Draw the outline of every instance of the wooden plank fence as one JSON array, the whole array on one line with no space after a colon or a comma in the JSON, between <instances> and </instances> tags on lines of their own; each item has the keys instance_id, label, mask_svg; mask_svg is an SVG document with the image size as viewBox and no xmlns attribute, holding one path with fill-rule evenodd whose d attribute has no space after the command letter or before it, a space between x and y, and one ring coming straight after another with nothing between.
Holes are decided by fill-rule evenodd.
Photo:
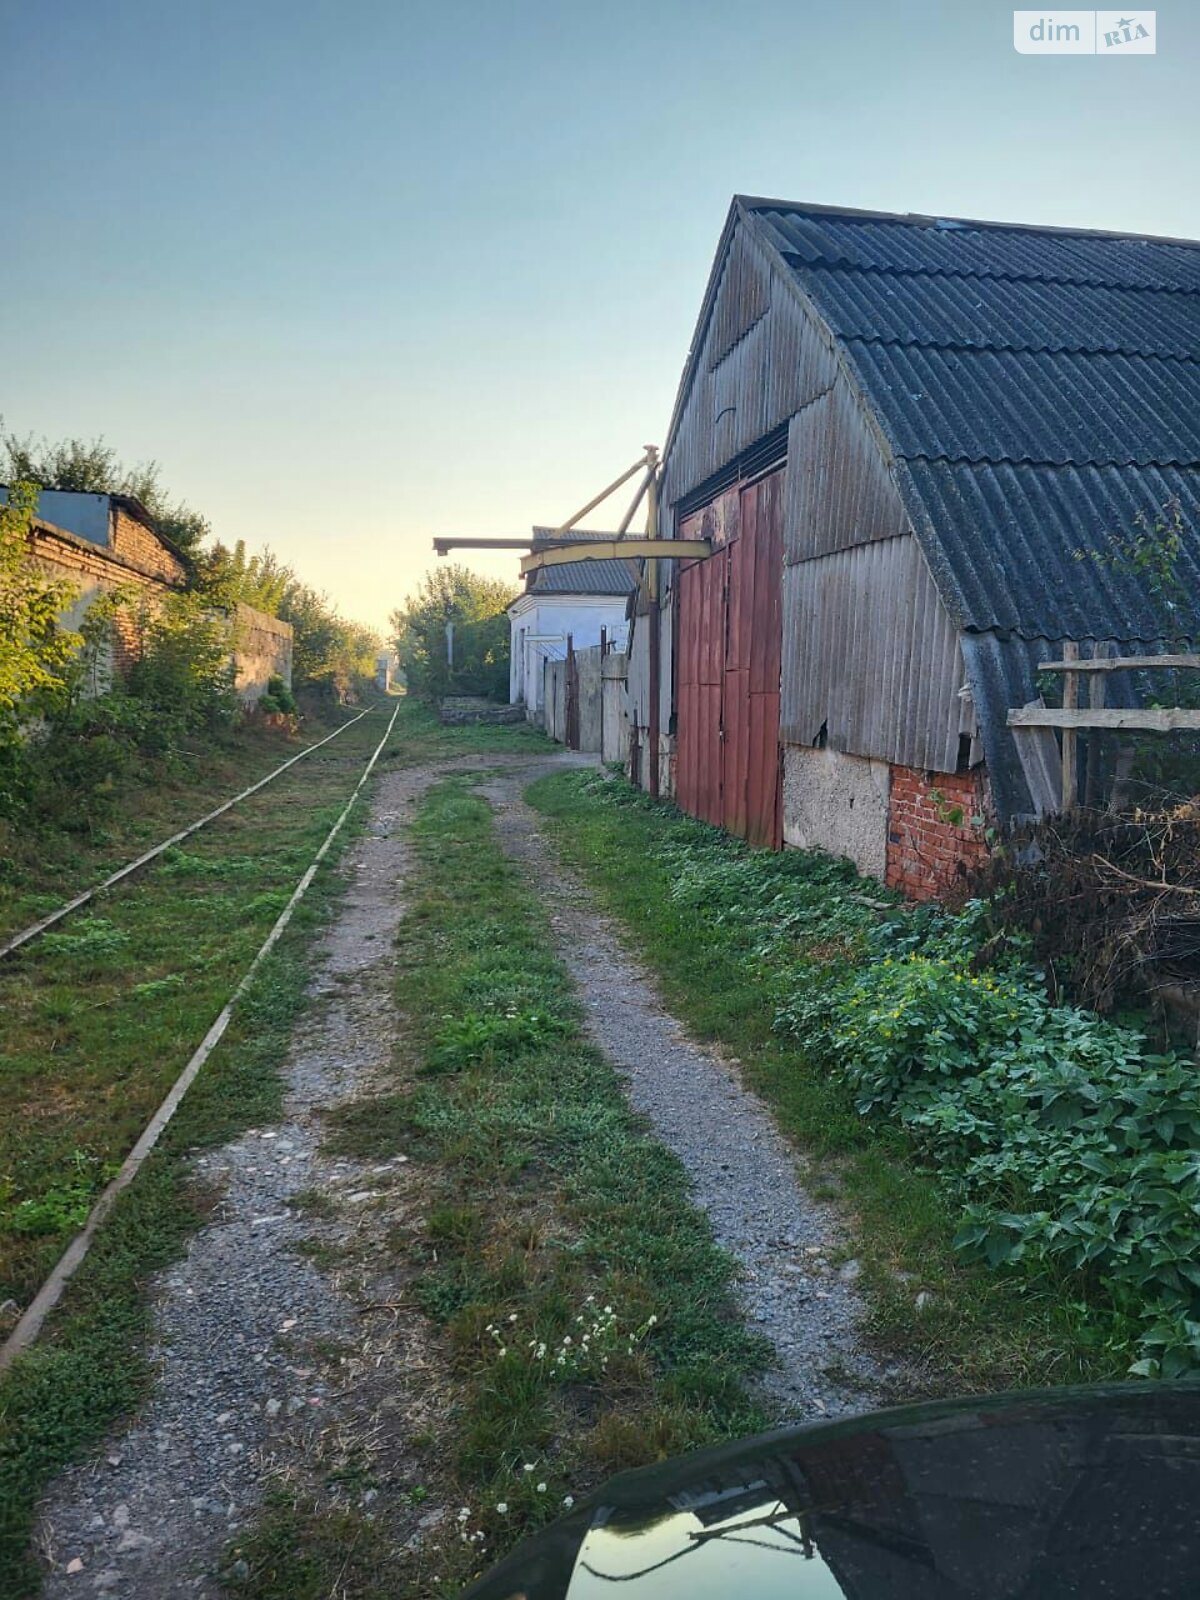
<instances>
[{"instance_id":1,"label":"wooden plank fence","mask_svg":"<svg viewBox=\"0 0 1200 1600\"><path fill-rule=\"evenodd\" d=\"M1047 803L1049 796L1035 797L1041 808L1069 813L1078 803L1078 739L1080 732L1114 731L1164 733L1182 731L1200 732L1200 710L1179 707L1129 708L1105 707L1106 675L1118 671L1175 669L1200 670L1200 654L1168 654L1145 656L1119 656L1111 654L1107 646L1099 643L1092 658L1081 658L1078 643L1064 642L1062 659L1039 663L1039 670L1063 674L1063 707L1047 707L1039 700L1009 711L1007 721L1013 730L1059 730L1061 734L1061 787L1058 807ZM1088 706L1079 705L1082 682L1088 683Z\"/></svg>"}]
</instances>

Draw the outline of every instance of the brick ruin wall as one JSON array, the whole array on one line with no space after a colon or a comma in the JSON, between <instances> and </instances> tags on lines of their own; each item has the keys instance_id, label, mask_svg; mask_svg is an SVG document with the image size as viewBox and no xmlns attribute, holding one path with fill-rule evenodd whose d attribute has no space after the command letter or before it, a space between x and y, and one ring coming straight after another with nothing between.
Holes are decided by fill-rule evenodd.
<instances>
[{"instance_id":1,"label":"brick ruin wall","mask_svg":"<svg viewBox=\"0 0 1200 1600\"><path fill-rule=\"evenodd\" d=\"M983 864L990 850L984 833L987 801L983 769L953 774L929 772L893 764L891 770L885 883L916 900L929 900L960 886L969 870Z\"/></svg>"},{"instance_id":2,"label":"brick ruin wall","mask_svg":"<svg viewBox=\"0 0 1200 1600\"><path fill-rule=\"evenodd\" d=\"M69 584L74 593L61 618L64 628L77 629L90 606L101 595L119 590L134 591L140 596L161 596L182 588L187 574L182 562L139 521L117 508L113 518L113 546L103 547L49 524L35 523L31 541L31 557L44 572ZM244 705L253 706L261 696L271 675L279 675L291 686L293 631L290 624L239 603L234 630L235 687ZM97 663L92 692L104 692L117 674L127 671L136 658L138 640L133 616L119 612L113 624L108 648Z\"/></svg>"}]
</instances>

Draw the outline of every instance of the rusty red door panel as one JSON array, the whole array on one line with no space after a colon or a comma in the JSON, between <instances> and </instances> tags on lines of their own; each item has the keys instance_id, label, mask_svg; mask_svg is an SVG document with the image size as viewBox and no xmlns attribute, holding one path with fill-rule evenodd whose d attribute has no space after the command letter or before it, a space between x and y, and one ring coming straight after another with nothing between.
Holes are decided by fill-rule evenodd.
<instances>
[{"instance_id":1,"label":"rusty red door panel","mask_svg":"<svg viewBox=\"0 0 1200 1600\"><path fill-rule=\"evenodd\" d=\"M681 525L681 536L716 538L724 543L710 559L680 570L677 645L677 800L683 809L763 845L779 848L782 842L779 746L778 742L781 645L782 530L781 472L745 488L729 491Z\"/></svg>"},{"instance_id":2,"label":"rusty red door panel","mask_svg":"<svg viewBox=\"0 0 1200 1600\"><path fill-rule=\"evenodd\" d=\"M747 836L753 843L777 849L782 847L782 807L779 735L782 623L783 542L782 537L782 472L775 472L743 492L743 527L747 519L745 498L755 496L752 573L749 577L752 618L750 628L752 642L749 673L749 745L747 763Z\"/></svg>"},{"instance_id":3,"label":"rusty red door panel","mask_svg":"<svg viewBox=\"0 0 1200 1600\"><path fill-rule=\"evenodd\" d=\"M713 619L723 605L723 555L680 568L679 580L679 603L677 697L678 720L676 794L679 805L693 815L720 824L720 809L722 656L713 646Z\"/></svg>"}]
</instances>

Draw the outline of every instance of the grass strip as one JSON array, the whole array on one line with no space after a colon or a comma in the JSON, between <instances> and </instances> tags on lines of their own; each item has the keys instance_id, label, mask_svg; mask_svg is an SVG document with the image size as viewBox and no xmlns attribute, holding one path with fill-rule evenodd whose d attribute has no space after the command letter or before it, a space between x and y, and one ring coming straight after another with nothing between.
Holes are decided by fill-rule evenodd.
<instances>
[{"instance_id":1,"label":"grass strip","mask_svg":"<svg viewBox=\"0 0 1200 1600\"><path fill-rule=\"evenodd\" d=\"M299 737L253 723L193 742L204 747L178 752L172 757L140 759L98 806L92 805L36 827L24 822L20 827L0 819L0 938L18 931L248 785L267 775L301 748L324 737L357 713L332 707L327 715L307 720Z\"/></svg>"},{"instance_id":2,"label":"grass strip","mask_svg":"<svg viewBox=\"0 0 1200 1600\"><path fill-rule=\"evenodd\" d=\"M606 1475L761 1427L765 1419L746 1393L745 1378L765 1364L770 1351L740 1323L731 1292L732 1265L689 1200L685 1171L629 1109L614 1070L586 1037L573 985L556 957L542 904L497 842L488 805L458 777L431 789L414 825L415 874L400 943L399 997L416 1066L389 1096L360 1101L335 1120L333 1149L366 1160L408 1153L431 1196L423 1230L395 1232L396 1263L411 1273L411 1292L438 1328L458 1399L430 1453L428 1482L457 1513L448 1537L419 1557L385 1563L386 1580L347 1561L346 1514L279 1497L238 1552L246 1574L234 1592L261 1600L303 1600L333 1592L356 1597L445 1594Z\"/></svg>"},{"instance_id":3,"label":"grass strip","mask_svg":"<svg viewBox=\"0 0 1200 1600\"><path fill-rule=\"evenodd\" d=\"M383 726L371 716L137 879L0 970L0 1298L26 1299L37 1287L237 981L337 814ZM279 1070L304 1007L312 940L331 914L342 886L336 865L368 816L362 801L164 1138L117 1206L36 1347L0 1379L0 1594L18 1600L39 1593L41 1576L28 1544L36 1502L55 1473L99 1443L148 1394L152 1375L145 1360L151 1276L175 1259L208 1212L208 1197L190 1182L190 1155L278 1117L281 1100ZM137 798L148 830L128 829L97 850L74 838L52 839L35 909L79 885L74 873L169 832L173 822L284 758L272 739L261 748L223 746L210 754L209 786L175 783ZM531 729L442 728L430 709L405 701L381 767L496 749L542 750L546 742Z\"/></svg>"},{"instance_id":4,"label":"grass strip","mask_svg":"<svg viewBox=\"0 0 1200 1600\"><path fill-rule=\"evenodd\" d=\"M780 1127L824 1172L818 1192L840 1198L849 1217L852 1250L861 1263L870 1307L870 1330L883 1349L911 1366L921 1393L932 1395L1064 1383L1124 1375L1126 1362L1069 1278L1055 1274L1015 1276L966 1261L952 1246L961 1207L946 1194L904 1130L858 1113L851 1090L832 1076L802 1041L783 1041L772 1026L782 993L749 905L703 903L675 892L687 862L703 859L705 882L720 884L722 865L740 864L750 852L744 844L620 783L599 784L588 775L559 774L534 784L526 797L542 813L554 845L627 929L659 978L667 1003L700 1039L719 1042L739 1056L747 1082L769 1103ZM854 875L836 862L791 855L766 858L781 870L810 879L821 943L796 950L802 961L852 960L863 917L871 917L871 885L838 881ZM729 895L745 899L744 872L728 872Z\"/></svg>"}]
</instances>

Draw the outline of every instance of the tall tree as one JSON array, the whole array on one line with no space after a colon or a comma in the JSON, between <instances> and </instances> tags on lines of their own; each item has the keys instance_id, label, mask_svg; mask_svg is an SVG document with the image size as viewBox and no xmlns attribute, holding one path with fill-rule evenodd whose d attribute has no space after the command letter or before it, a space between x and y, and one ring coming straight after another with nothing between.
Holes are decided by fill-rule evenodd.
<instances>
[{"instance_id":1,"label":"tall tree","mask_svg":"<svg viewBox=\"0 0 1200 1600\"><path fill-rule=\"evenodd\" d=\"M391 616L396 650L410 690L434 697L451 692L500 694L506 686L509 648L509 630L505 611L519 592L509 582L482 577L462 565L453 563L428 570L417 589ZM454 669L448 663L446 629L451 622L455 626Z\"/></svg>"}]
</instances>

